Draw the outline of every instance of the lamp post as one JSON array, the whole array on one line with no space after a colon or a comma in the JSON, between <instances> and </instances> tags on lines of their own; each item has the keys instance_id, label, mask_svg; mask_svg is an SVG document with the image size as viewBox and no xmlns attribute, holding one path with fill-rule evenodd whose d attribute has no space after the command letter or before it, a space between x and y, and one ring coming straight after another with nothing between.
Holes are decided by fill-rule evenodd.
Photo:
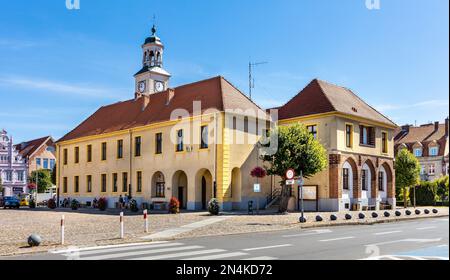
<instances>
[{"instance_id":1,"label":"lamp post","mask_svg":"<svg viewBox=\"0 0 450 280\"><path fill-rule=\"evenodd\" d=\"M300 187L301 205L301 214L300 221L301 223L305 223L306 221L304 215L304 206L303 189L303 183L304 185L303 175L302 171L300 171L300 175L298 181L298 183Z\"/></svg>"},{"instance_id":2,"label":"lamp post","mask_svg":"<svg viewBox=\"0 0 450 280\"><path fill-rule=\"evenodd\" d=\"M35 203L37 206L38 192L38 173L40 166L41 165L37 163L37 162L36 160L36 165L35 178L36 182L35 197Z\"/></svg>"}]
</instances>

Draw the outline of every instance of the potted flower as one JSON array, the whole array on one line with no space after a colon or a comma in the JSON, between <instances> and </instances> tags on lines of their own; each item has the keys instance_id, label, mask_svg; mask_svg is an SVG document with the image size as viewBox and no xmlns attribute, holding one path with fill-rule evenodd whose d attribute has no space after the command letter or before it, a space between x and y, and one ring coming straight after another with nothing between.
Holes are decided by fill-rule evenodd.
<instances>
[{"instance_id":1,"label":"potted flower","mask_svg":"<svg viewBox=\"0 0 450 280\"><path fill-rule=\"evenodd\" d=\"M172 214L178 214L180 211L180 203L178 199L174 197L172 197L169 204L169 213Z\"/></svg>"},{"instance_id":2,"label":"potted flower","mask_svg":"<svg viewBox=\"0 0 450 280\"><path fill-rule=\"evenodd\" d=\"M105 211L107 208L107 199L103 197L104 198L100 198L98 201L98 209L101 211Z\"/></svg>"},{"instance_id":3,"label":"potted flower","mask_svg":"<svg viewBox=\"0 0 450 280\"><path fill-rule=\"evenodd\" d=\"M131 211L136 213L137 212L139 211L138 205L136 200L134 199L133 198L130 202L130 205L129 206Z\"/></svg>"},{"instance_id":4,"label":"potted flower","mask_svg":"<svg viewBox=\"0 0 450 280\"><path fill-rule=\"evenodd\" d=\"M252 170L250 175L255 178L263 178L267 176L267 172L264 168L257 166L259 167L256 167Z\"/></svg>"}]
</instances>

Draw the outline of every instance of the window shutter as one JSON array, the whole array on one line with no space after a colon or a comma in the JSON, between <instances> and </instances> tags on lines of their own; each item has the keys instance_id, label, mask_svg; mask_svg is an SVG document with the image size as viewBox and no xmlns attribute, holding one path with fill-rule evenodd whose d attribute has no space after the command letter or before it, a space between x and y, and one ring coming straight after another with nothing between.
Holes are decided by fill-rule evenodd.
<instances>
[{"instance_id":1,"label":"window shutter","mask_svg":"<svg viewBox=\"0 0 450 280\"><path fill-rule=\"evenodd\" d=\"M370 145L375 145L375 128L373 127L371 127L369 131L370 133L369 137L369 141Z\"/></svg>"},{"instance_id":2,"label":"window shutter","mask_svg":"<svg viewBox=\"0 0 450 280\"><path fill-rule=\"evenodd\" d=\"M360 132L360 144L363 144L363 126L361 125L359 126Z\"/></svg>"}]
</instances>

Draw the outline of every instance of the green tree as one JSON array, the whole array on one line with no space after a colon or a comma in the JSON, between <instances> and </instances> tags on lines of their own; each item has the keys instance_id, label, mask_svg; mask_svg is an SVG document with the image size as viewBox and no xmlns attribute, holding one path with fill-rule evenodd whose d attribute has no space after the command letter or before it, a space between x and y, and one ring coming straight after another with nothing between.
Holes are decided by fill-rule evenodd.
<instances>
[{"instance_id":1,"label":"green tree","mask_svg":"<svg viewBox=\"0 0 450 280\"><path fill-rule=\"evenodd\" d=\"M265 163L269 164L265 167L269 175L281 176L282 180L281 184L282 190L279 212L283 213L287 212L288 205L292 187L285 184L286 179L285 174L288 169L294 169L298 176L301 172L304 178L309 178L323 170L327 167L327 153L325 149L303 125L297 124L292 126L280 127L274 132L278 139L278 148L274 155L267 155L261 156Z\"/></svg>"},{"instance_id":2,"label":"green tree","mask_svg":"<svg viewBox=\"0 0 450 280\"><path fill-rule=\"evenodd\" d=\"M0 176L0 193L3 197L3 195L4 188L2 184L2 179Z\"/></svg>"},{"instance_id":3,"label":"green tree","mask_svg":"<svg viewBox=\"0 0 450 280\"><path fill-rule=\"evenodd\" d=\"M396 183L397 187L401 188L403 191L404 205L407 209L408 192L408 188L414 187L420 183L420 164L417 158L410 152L406 149L402 149L398 154L395 161Z\"/></svg>"},{"instance_id":4,"label":"green tree","mask_svg":"<svg viewBox=\"0 0 450 280\"><path fill-rule=\"evenodd\" d=\"M38 188L38 193L43 193L52 187L51 171L42 169L43 170L34 171L32 172L30 177L29 178L29 182L32 183L36 184L36 175L37 173L38 180L37 184Z\"/></svg>"},{"instance_id":5,"label":"green tree","mask_svg":"<svg viewBox=\"0 0 450 280\"><path fill-rule=\"evenodd\" d=\"M449 176L445 176L437 180L437 194L439 197L441 201L446 201L444 200L448 199L449 193Z\"/></svg>"}]
</instances>

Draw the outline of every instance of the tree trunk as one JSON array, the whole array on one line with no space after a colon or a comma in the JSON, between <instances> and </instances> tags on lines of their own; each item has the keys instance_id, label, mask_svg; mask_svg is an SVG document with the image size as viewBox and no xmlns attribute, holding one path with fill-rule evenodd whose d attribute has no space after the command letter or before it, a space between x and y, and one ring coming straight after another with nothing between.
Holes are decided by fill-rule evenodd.
<instances>
[{"instance_id":1,"label":"tree trunk","mask_svg":"<svg viewBox=\"0 0 450 280\"><path fill-rule=\"evenodd\" d=\"M414 208L416 208L416 187L415 185L413 190L414 194L414 198L413 205L414 203Z\"/></svg>"},{"instance_id":2,"label":"tree trunk","mask_svg":"<svg viewBox=\"0 0 450 280\"><path fill-rule=\"evenodd\" d=\"M404 194L403 192L404 200L404 207L406 210L407 206L407 187L404 187Z\"/></svg>"},{"instance_id":3,"label":"tree trunk","mask_svg":"<svg viewBox=\"0 0 450 280\"><path fill-rule=\"evenodd\" d=\"M290 200L291 192L291 186L290 186L283 184L282 187L281 197L280 200L279 213L287 213L289 200Z\"/></svg>"}]
</instances>

